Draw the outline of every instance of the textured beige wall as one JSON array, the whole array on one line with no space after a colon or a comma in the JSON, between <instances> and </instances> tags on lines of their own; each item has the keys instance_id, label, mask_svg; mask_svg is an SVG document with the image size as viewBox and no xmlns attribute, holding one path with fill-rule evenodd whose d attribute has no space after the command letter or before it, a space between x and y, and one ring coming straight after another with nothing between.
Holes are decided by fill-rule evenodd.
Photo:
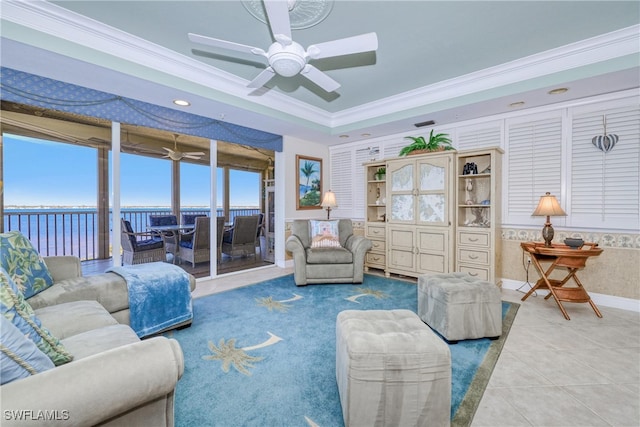
<instances>
[{"instance_id":1,"label":"textured beige wall","mask_svg":"<svg viewBox=\"0 0 640 427\"><path fill-rule=\"evenodd\" d=\"M598 233L570 233L571 237L579 237L590 242L597 242L603 250L601 256L589 258L585 268L577 273L578 278L589 292L640 300L640 235ZM496 275L498 277L522 282L526 282L526 259L521 248L520 243L524 241L541 241L540 230L518 229L502 229L501 262ZM529 283L534 284L541 277L532 264L529 268ZM360 221L353 221L354 235L364 235L364 223ZM570 234L556 230L556 238L553 242L562 242ZM553 273L552 277L560 279L567 275L561 270L560 274ZM290 235L291 222L286 222L286 237ZM286 253L286 259L291 259L290 253ZM543 267L548 267L549 263L544 263Z\"/></svg>"},{"instance_id":2,"label":"textured beige wall","mask_svg":"<svg viewBox=\"0 0 640 427\"><path fill-rule=\"evenodd\" d=\"M597 242L603 250L601 256L589 258L584 269L578 272L577 276L588 291L608 295L634 299L640 299L640 247L638 247L639 236L603 234L590 234L581 236L571 232L571 236L581 237L586 241ZM532 235L525 230L503 230L502 249L502 263L496 275L501 278L525 282L526 274L523 264L523 252L520 246L521 241L543 241L539 238L526 239ZM529 282L533 284L541 277L532 264L529 270ZM553 242L562 242L567 235L557 234L557 238ZM554 274L553 278L563 278L566 273ZM550 264L544 263L543 268ZM531 231L536 234L540 231Z\"/></svg>"}]
</instances>

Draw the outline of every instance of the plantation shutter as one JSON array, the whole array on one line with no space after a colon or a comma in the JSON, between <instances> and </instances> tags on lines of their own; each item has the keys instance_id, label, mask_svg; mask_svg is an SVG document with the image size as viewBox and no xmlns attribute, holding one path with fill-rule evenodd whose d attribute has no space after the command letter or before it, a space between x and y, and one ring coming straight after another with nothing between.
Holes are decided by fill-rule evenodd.
<instances>
[{"instance_id":1,"label":"plantation shutter","mask_svg":"<svg viewBox=\"0 0 640 427\"><path fill-rule=\"evenodd\" d=\"M502 132L500 123L494 123L489 126L485 124L479 126L462 128L457 131L456 143L454 145L457 150L478 149L496 146L501 147L501 138Z\"/></svg>"},{"instance_id":2,"label":"plantation shutter","mask_svg":"<svg viewBox=\"0 0 640 427\"><path fill-rule=\"evenodd\" d=\"M336 218L340 217L351 218L353 212L354 202L354 193L353 184L355 177L354 175L352 150L347 150L343 151L332 151L330 154L330 163L331 189L335 194L338 207L332 210ZM322 190L325 191L330 189L328 187ZM363 211L360 215L364 215Z\"/></svg>"},{"instance_id":3,"label":"plantation shutter","mask_svg":"<svg viewBox=\"0 0 640 427\"><path fill-rule=\"evenodd\" d=\"M386 159L398 157L399 153L403 147L410 144L411 142L410 140L402 138L396 138L385 141L384 146L383 154L382 158Z\"/></svg>"},{"instance_id":4,"label":"plantation shutter","mask_svg":"<svg viewBox=\"0 0 640 427\"><path fill-rule=\"evenodd\" d=\"M365 177L363 164L371 160L371 153L377 150L379 153L379 147L368 147L355 150L355 163L353 169L354 173L353 190L354 194L353 198L354 202L354 211L352 215L353 218L364 219L365 215Z\"/></svg>"},{"instance_id":5,"label":"plantation shutter","mask_svg":"<svg viewBox=\"0 0 640 427\"><path fill-rule=\"evenodd\" d=\"M638 230L640 226L640 197L639 193L640 171L640 108L636 105L613 109L596 111L574 115L572 122L572 145L570 183L570 225L578 227L627 229ZM595 136L604 136L604 123L606 119L606 134L617 135L618 141L609 152L601 151L591 142Z\"/></svg>"},{"instance_id":6,"label":"plantation shutter","mask_svg":"<svg viewBox=\"0 0 640 427\"><path fill-rule=\"evenodd\" d=\"M531 116L524 120L507 121L506 162L506 172L503 191L506 197L504 222L508 224L534 225L543 223L540 218L530 216L537 206L541 196L548 192L556 196L561 205L564 206L561 196L562 160L562 117L558 114L539 116L539 120L531 120ZM564 218L558 217L551 222L559 225L564 223Z\"/></svg>"}]
</instances>

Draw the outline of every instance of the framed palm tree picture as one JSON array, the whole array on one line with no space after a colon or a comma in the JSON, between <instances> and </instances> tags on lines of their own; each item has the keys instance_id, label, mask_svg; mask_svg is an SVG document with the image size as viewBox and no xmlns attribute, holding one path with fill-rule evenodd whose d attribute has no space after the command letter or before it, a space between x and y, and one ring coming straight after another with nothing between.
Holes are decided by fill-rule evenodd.
<instances>
[{"instance_id":1,"label":"framed palm tree picture","mask_svg":"<svg viewBox=\"0 0 640 427\"><path fill-rule=\"evenodd\" d=\"M322 159L296 155L296 162L297 172L296 177L297 205L296 209L300 210L307 209L321 209L322 181Z\"/></svg>"}]
</instances>

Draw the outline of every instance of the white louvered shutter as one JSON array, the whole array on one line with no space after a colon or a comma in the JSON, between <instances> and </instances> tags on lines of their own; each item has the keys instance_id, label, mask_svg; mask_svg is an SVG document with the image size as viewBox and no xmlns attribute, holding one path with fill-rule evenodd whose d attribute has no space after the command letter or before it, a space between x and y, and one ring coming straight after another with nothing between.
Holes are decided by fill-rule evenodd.
<instances>
[{"instance_id":1,"label":"white louvered shutter","mask_svg":"<svg viewBox=\"0 0 640 427\"><path fill-rule=\"evenodd\" d=\"M564 206L561 196L562 158L562 116L558 113L552 115L540 116L538 120L533 117L527 117L526 121L522 120L507 121L506 162L506 173L504 180L503 192L505 195L504 224L525 225L542 224L540 218L530 216L537 206L540 197L547 192L555 195L562 206ZM552 222L558 225L564 224L564 218L555 218Z\"/></svg>"},{"instance_id":2,"label":"white louvered shutter","mask_svg":"<svg viewBox=\"0 0 640 427\"><path fill-rule=\"evenodd\" d=\"M355 154L355 163L353 169L353 187L354 211L351 218L358 219L364 219L365 215L365 176L363 164L371 160L371 152L380 151L379 146L367 146L367 147L356 149Z\"/></svg>"},{"instance_id":3,"label":"white louvered shutter","mask_svg":"<svg viewBox=\"0 0 640 427\"><path fill-rule=\"evenodd\" d=\"M383 154L382 158L386 159L398 157L398 155L402 148L410 144L411 141L402 137L395 137L395 138L384 141L383 146Z\"/></svg>"},{"instance_id":4,"label":"white louvered shutter","mask_svg":"<svg viewBox=\"0 0 640 427\"><path fill-rule=\"evenodd\" d=\"M640 226L640 197L639 193L640 171L640 108L636 105L618 108L575 114L572 121L572 144L570 180L570 225L577 227L638 230ZM618 141L612 149L605 153L593 145L592 140L595 136L604 135L604 127L603 118L606 118L606 133L618 135Z\"/></svg>"},{"instance_id":5,"label":"white louvered shutter","mask_svg":"<svg viewBox=\"0 0 640 427\"><path fill-rule=\"evenodd\" d=\"M351 218L353 213L354 203L354 194L353 183L354 177L352 149L341 151L331 151L330 156L330 160L331 190L335 193L337 205L336 209L331 211L336 218L342 217L347 218ZM328 188L322 190L325 192Z\"/></svg>"},{"instance_id":6,"label":"white louvered shutter","mask_svg":"<svg viewBox=\"0 0 640 427\"><path fill-rule=\"evenodd\" d=\"M457 130L455 146L457 150L479 149L497 146L497 147L501 147L502 137L502 128L500 122L495 122L491 124L483 124L478 126L461 128Z\"/></svg>"}]
</instances>

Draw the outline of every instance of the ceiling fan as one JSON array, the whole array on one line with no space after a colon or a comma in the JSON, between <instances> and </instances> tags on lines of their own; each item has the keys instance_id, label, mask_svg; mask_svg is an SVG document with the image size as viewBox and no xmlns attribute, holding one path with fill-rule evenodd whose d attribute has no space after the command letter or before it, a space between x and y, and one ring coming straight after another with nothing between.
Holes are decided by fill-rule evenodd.
<instances>
[{"instance_id":1,"label":"ceiling fan","mask_svg":"<svg viewBox=\"0 0 640 427\"><path fill-rule=\"evenodd\" d=\"M194 159L197 160L206 154L203 152L181 152L177 150L177 139L178 135L174 134L174 149L163 147L162 148L168 152L167 154L162 157L166 158L170 158L171 160L178 161L182 160L184 158Z\"/></svg>"},{"instance_id":2,"label":"ceiling fan","mask_svg":"<svg viewBox=\"0 0 640 427\"><path fill-rule=\"evenodd\" d=\"M378 42L376 33L369 33L322 43L310 45L306 50L299 44L292 40L289 11L295 1L264 0L264 5L275 43L271 44L267 51L260 48L218 39L192 33L188 34L189 39L195 43L267 57L269 66L247 85L251 88L259 88L263 86L277 74L286 77L290 77L300 74L326 91L333 92L339 88L340 84L308 62L313 60L366 52L377 50Z\"/></svg>"}]
</instances>

